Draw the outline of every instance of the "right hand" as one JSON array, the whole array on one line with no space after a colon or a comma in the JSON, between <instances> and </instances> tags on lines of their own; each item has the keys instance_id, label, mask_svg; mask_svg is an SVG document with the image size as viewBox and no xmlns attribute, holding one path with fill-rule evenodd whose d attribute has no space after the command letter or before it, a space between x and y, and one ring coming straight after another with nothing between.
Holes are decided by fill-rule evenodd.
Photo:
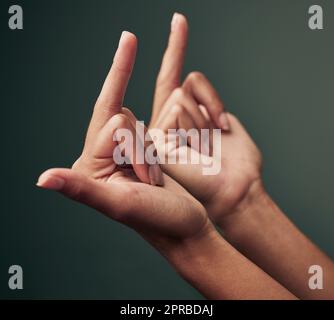
<instances>
[{"instance_id":1,"label":"right hand","mask_svg":"<svg viewBox=\"0 0 334 320\"><path fill-rule=\"evenodd\" d=\"M135 129L136 118L128 109L122 108L123 99L135 60L137 41L134 35L125 32L122 36L111 68L95 106L82 154L71 169L56 168L48 170L41 175L37 186L58 191L68 197L92 207L113 219L123 223L134 229L156 246L161 246L166 250L172 241L173 246L181 241L195 237L209 229L210 224L203 206L177 183L167 175L163 175L158 164L149 165L146 161L143 165L136 163L134 154L128 154L132 167L123 167L116 164L113 158L113 152L117 144L113 139L115 131L120 128L125 128L131 131L137 143L146 144L142 141L139 141ZM145 150L149 147L145 144Z\"/></svg>"}]
</instances>

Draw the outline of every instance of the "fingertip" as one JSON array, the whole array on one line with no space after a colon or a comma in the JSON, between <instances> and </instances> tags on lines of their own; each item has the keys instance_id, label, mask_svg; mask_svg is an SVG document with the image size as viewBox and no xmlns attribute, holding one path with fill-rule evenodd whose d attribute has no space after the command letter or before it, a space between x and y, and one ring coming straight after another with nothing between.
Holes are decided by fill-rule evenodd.
<instances>
[{"instance_id":1,"label":"fingertip","mask_svg":"<svg viewBox=\"0 0 334 320\"><path fill-rule=\"evenodd\" d=\"M228 118L226 112L222 112L219 117L218 119L219 125L220 128L225 131L229 131L230 130L230 126Z\"/></svg>"},{"instance_id":2,"label":"fingertip","mask_svg":"<svg viewBox=\"0 0 334 320\"><path fill-rule=\"evenodd\" d=\"M118 47L114 56L113 63L113 67L119 71L123 71L130 76L132 71L133 66L135 62L135 60L137 49L137 39L135 35L127 31L123 31L120 38L119 42Z\"/></svg>"},{"instance_id":3,"label":"fingertip","mask_svg":"<svg viewBox=\"0 0 334 320\"><path fill-rule=\"evenodd\" d=\"M152 164L154 165L149 165L149 172L150 184L153 186L163 186L164 184L164 180L162 171L159 165L160 164Z\"/></svg>"},{"instance_id":4,"label":"fingertip","mask_svg":"<svg viewBox=\"0 0 334 320\"><path fill-rule=\"evenodd\" d=\"M45 171L40 175L36 184L36 186L43 188L49 189L58 190L62 189L66 181L67 180L68 180L72 177L73 173L74 172L70 169L66 168L52 168Z\"/></svg>"},{"instance_id":5,"label":"fingertip","mask_svg":"<svg viewBox=\"0 0 334 320\"><path fill-rule=\"evenodd\" d=\"M180 28L184 28L187 29L188 27L187 19L186 18L183 14L176 12L173 15L171 23L171 30L172 32L176 31Z\"/></svg>"},{"instance_id":6,"label":"fingertip","mask_svg":"<svg viewBox=\"0 0 334 320\"><path fill-rule=\"evenodd\" d=\"M60 190L64 187L65 183L65 179L62 177L54 174L52 169L51 169L44 172L40 175L36 184L36 186L46 189L55 190Z\"/></svg>"},{"instance_id":7,"label":"fingertip","mask_svg":"<svg viewBox=\"0 0 334 320\"><path fill-rule=\"evenodd\" d=\"M119 43L119 47L125 45L131 45L136 46L137 44L137 37L132 33L128 31L123 31L120 38Z\"/></svg>"}]
</instances>

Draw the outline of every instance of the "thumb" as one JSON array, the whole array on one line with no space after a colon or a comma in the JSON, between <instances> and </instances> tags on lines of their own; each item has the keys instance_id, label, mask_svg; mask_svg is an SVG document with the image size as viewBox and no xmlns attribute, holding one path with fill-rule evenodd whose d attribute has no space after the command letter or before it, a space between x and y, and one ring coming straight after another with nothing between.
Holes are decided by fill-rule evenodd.
<instances>
[{"instance_id":1,"label":"thumb","mask_svg":"<svg viewBox=\"0 0 334 320\"><path fill-rule=\"evenodd\" d=\"M128 203L128 201L124 201L124 195L127 196L126 190L119 185L115 186L110 183L103 183L92 179L70 169L53 168L55 169L50 169L41 174L36 185L42 188L53 190L59 192L67 197L91 207L118 221L122 220L123 215L130 210Z\"/></svg>"}]
</instances>

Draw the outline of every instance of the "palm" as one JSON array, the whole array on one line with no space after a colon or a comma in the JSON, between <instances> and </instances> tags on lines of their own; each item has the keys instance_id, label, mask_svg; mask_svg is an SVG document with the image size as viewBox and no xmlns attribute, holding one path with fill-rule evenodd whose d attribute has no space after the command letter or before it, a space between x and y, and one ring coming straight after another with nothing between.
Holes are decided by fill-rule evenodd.
<instances>
[{"instance_id":1,"label":"palm","mask_svg":"<svg viewBox=\"0 0 334 320\"><path fill-rule=\"evenodd\" d=\"M207 205L208 212L214 220L219 215L225 214L229 212L239 203L254 181L259 180L262 160L260 152L239 121L233 116L229 114L229 120L231 124L232 132L222 135L222 147L221 158L216 160L221 162L222 170L218 176L213 176L211 181L212 185L210 189L212 193L211 199Z\"/></svg>"},{"instance_id":2,"label":"palm","mask_svg":"<svg viewBox=\"0 0 334 320\"><path fill-rule=\"evenodd\" d=\"M141 182L134 171L132 166L124 167L119 167L115 165L112 159L94 159L94 162L84 164L81 158L74 164L73 169L84 174L90 171L90 178L103 185L109 187L111 192L116 189L120 193L118 198L120 205L118 208L116 217L112 206L106 208L104 212L106 215L130 226L138 231L148 231L155 235L167 235L173 237L190 236L196 233L207 224L207 218L205 210L202 205L174 180L168 176L164 174L164 187L157 187Z\"/></svg>"},{"instance_id":3,"label":"palm","mask_svg":"<svg viewBox=\"0 0 334 320\"><path fill-rule=\"evenodd\" d=\"M204 164L194 164L188 161L187 164L164 164L164 170L181 184L195 197L201 201L206 208L210 217L215 221L220 217L231 211L241 200L253 182L257 180L260 176L261 160L261 154L239 121L229 113L229 119L231 126L231 132L222 134L221 141L221 154L209 157L201 154L200 156L204 158L209 158L204 162L216 162L221 169L217 175L203 175ZM176 152L180 157L189 159L190 152L196 152L188 146L176 146L171 152ZM213 145L213 149L218 146Z\"/></svg>"}]
</instances>

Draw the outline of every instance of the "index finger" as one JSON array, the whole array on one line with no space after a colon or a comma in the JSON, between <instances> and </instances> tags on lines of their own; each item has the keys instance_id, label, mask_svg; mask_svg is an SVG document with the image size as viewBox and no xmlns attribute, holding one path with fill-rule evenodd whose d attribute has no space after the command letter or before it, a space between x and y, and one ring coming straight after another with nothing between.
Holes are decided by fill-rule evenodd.
<instances>
[{"instance_id":1,"label":"index finger","mask_svg":"<svg viewBox=\"0 0 334 320\"><path fill-rule=\"evenodd\" d=\"M174 13L171 24L171 30L168 42L168 45L163 57L162 62L156 83L156 87L154 96L153 111L152 118L155 118L159 113L162 106L174 89L180 86L180 79L181 77L188 36L188 26L186 18L182 14Z\"/></svg>"},{"instance_id":2,"label":"index finger","mask_svg":"<svg viewBox=\"0 0 334 320\"><path fill-rule=\"evenodd\" d=\"M106 78L99 96L95 105L93 114L88 131L88 136L94 136L112 116L120 112L122 107L125 94L129 79L130 79L135 60L137 48L137 40L134 34L123 30L119 43L118 48L115 54L111 68Z\"/></svg>"}]
</instances>

